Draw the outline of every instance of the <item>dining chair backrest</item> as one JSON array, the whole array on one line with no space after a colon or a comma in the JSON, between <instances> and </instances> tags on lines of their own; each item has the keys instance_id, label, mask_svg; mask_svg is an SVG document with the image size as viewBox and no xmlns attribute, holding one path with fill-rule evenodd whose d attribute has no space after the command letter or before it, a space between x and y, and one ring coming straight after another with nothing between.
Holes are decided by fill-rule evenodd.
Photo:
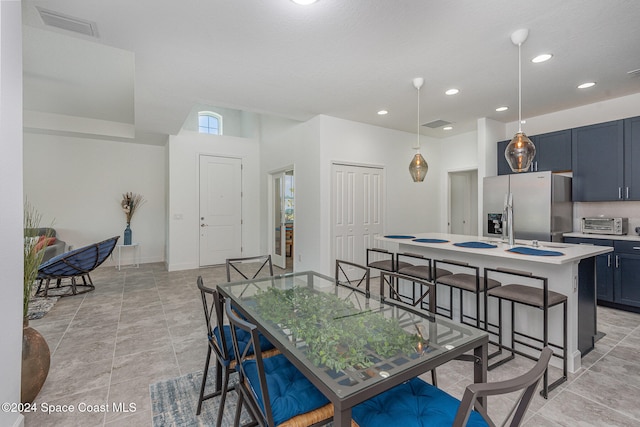
<instances>
[{"instance_id":1,"label":"dining chair backrest","mask_svg":"<svg viewBox=\"0 0 640 427\"><path fill-rule=\"evenodd\" d=\"M232 307L231 300L227 299L225 303L225 311L230 323L238 378L238 401L236 409L236 426L240 416L245 399L254 418L259 419L258 424L269 426L281 425L287 421L296 426L310 426L333 417L333 406L319 390L282 354L265 358L259 344L260 337L257 326L240 317ZM238 334L241 330L250 337L245 341L238 340Z\"/></svg>"},{"instance_id":2,"label":"dining chair backrest","mask_svg":"<svg viewBox=\"0 0 640 427\"><path fill-rule=\"evenodd\" d=\"M436 297L434 282L412 276L407 276L402 274L382 271L380 277L380 296L383 301L388 298L392 300L399 301L412 306L421 308L429 311L435 313ZM411 297L404 293L400 292L400 286L406 286L411 288Z\"/></svg>"},{"instance_id":3,"label":"dining chair backrest","mask_svg":"<svg viewBox=\"0 0 640 427\"><path fill-rule=\"evenodd\" d=\"M197 279L197 285L201 293L201 297L206 324L209 344L216 353L216 355L223 365L229 365L231 357L228 350L233 343L227 341L227 335L224 331L224 311L223 300L215 288L211 288L204 285L202 277L200 275Z\"/></svg>"},{"instance_id":4,"label":"dining chair backrest","mask_svg":"<svg viewBox=\"0 0 640 427\"><path fill-rule=\"evenodd\" d=\"M263 277L268 277L273 276L273 269L272 260L270 255L258 255L258 256L235 258L230 258L226 260L226 272L227 282L247 280Z\"/></svg>"},{"instance_id":5,"label":"dining chair backrest","mask_svg":"<svg viewBox=\"0 0 640 427\"><path fill-rule=\"evenodd\" d=\"M497 425L515 427L520 426L543 374L547 368L553 350L545 346L539 359L533 368L518 377L502 381L489 383L475 383L467 386L462 401L417 377L384 392L354 407L352 411L353 418L359 427L386 427L390 425L397 425L405 427L417 427L429 425L460 427L484 427ZM489 396L513 393L518 391L522 392L516 398L512 408L504 418L500 425L489 417L485 406L480 405L477 399Z\"/></svg>"},{"instance_id":6,"label":"dining chair backrest","mask_svg":"<svg viewBox=\"0 0 640 427\"><path fill-rule=\"evenodd\" d=\"M349 287L363 293L368 297L370 294L370 268L359 264L348 261L336 259L335 266L335 275L334 277L337 284Z\"/></svg>"},{"instance_id":7,"label":"dining chair backrest","mask_svg":"<svg viewBox=\"0 0 640 427\"><path fill-rule=\"evenodd\" d=\"M550 359L553 354L553 350L548 346L543 348L539 358L533 368L518 377L498 382L486 383L475 383L467 386L453 425L455 427L461 427L465 426L470 413L475 408L486 420L490 420L487 413L486 409L478 404L478 398L511 393L521 391L511 410L505 419L502 425L505 425L511 419L509 426L514 427L520 426L535 394L540 381L547 369Z\"/></svg>"}]
</instances>

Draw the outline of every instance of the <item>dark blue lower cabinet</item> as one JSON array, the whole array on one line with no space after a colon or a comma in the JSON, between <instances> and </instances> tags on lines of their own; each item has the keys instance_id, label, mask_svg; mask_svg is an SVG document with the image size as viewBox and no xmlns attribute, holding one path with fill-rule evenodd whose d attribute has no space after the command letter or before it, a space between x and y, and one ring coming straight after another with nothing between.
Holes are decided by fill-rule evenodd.
<instances>
[{"instance_id":1,"label":"dark blue lower cabinet","mask_svg":"<svg viewBox=\"0 0 640 427\"><path fill-rule=\"evenodd\" d=\"M638 254L633 253L615 252L616 259L614 299L617 303L640 308L640 249Z\"/></svg>"},{"instance_id":2,"label":"dark blue lower cabinet","mask_svg":"<svg viewBox=\"0 0 640 427\"><path fill-rule=\"evenodd\" d=\"M613 302L614 300L614 270L613 266L614 262L614 256L612 252L596 256L596 271L597 293L597 299L602 301Z\"/></svg>"}]
</instances>

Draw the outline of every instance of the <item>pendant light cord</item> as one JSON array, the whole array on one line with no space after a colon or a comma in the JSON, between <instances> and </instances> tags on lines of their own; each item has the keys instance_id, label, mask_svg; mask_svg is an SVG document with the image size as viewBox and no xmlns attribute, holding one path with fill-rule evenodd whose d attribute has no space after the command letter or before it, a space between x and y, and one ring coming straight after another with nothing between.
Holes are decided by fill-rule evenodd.
<instances>
[{"instance_id":1,"label":"pendant light cord","mask_svg":"<svg viewBox=\"0 0 640 427\"><path fill-rule=\"evenodd\" d=\"M518 54L519 52L518 60L519 64L518 77L519 84L518 82L519 90L518 96L519 98L519 108L518 125L519 133L523 132L522 131L521 124L522 126L521 109L521 95L522 91L521 82L521 47L522 43L518 43Z\"/></svg>"},{"instance_id":2,"label":"pendant light cord","mask_svg":"<svg viewBox=\"0 0 640 427\"><path fill-rule=\"evenodd\" d=\"M417 88L418 95L417 116L417 140L415 149L416 149L418 154L420 151L420 87Z\"/></svg>"}]
</instances>

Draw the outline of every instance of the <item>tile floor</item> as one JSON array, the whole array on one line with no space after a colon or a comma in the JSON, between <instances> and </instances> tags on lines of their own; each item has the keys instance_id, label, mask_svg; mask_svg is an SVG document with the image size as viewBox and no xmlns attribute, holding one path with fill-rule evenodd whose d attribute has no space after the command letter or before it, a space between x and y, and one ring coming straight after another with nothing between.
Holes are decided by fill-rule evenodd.
<instances>
[{"instance_id":1,"label":"tile floor","mask_svg":"<svg viewBox=\"0 0 640 427\"><path fill-rule=\"evenodd\" d=\"M35 402L48 404L50 409L64 409L53 405L72 404L76 408L107 404L111 408L113 402L135 405L135 412L66 412L47 414L41 412L25 414L25 427L58 426L151 426L151 406L148 384L201 370L206 356L205 330L199 293L196 286L196 279L199 274L211 285L225 280L224 267L216 267L168 273L162 264L142 264L140 268L118 271L112 267L101 267L91 274L97 290L86 294L61 299L43 319L31 321L31 325L45 336L52 353L50 375ZM640 394L640 315L604 308L598 308L598 329L607 335L597 342L596 348L583 359L583 369L569 377L569 382L552 392L548 401L537 395L531 406L525 426L640 426L640 406L637 399ZM460 398L465 386L472 381L472 370L467 362L453 362L438 369L439 386ZM488 373L490 381L516 376L531 366L530 360L518 358ZM489 400L490 413L506 413L510 400L508 396ZM551 380L558 374L556 370L550 373Z\"/></svg>"}]
</instances>

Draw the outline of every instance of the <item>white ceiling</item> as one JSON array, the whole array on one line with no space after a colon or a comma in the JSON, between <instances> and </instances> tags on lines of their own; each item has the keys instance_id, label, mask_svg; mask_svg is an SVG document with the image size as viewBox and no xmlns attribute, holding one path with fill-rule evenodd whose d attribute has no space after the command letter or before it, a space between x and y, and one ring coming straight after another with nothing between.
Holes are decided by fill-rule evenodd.
<instances>
[{"instance_id":1,"label":"white ceiling","mask_svg":"<svg viewBox=\"0 0 640 427\"><path fill-rule=\"evenodd\" d=\"M48 43L66 45L47 57L25 41L25 108L39 111L49 108L107 120L134 121L137 133L176 134L195 103L305 120L321 114L415 133L417 126L417 93L411 82L414 77L423 76L426 82L421 91L420 124L442 119L453 123L454 131L423 128L420 132L437 138L474 130L480 116L508 123L517 120L518 49L510 40L511 33L520 28L529 28L529 39L522 45L523 118L530 117L640 92L640 78L627 73L640 68L640 2L635 0L450 0L321 0L310 6L299 6L288 0L134 0L23 0L23 24L66 36L46 38ZM34 6L97 23L98 39L44 25ZM105 45L103 61L66 48L76 40ZM83 89L54 99L46 84L61 84L72 87L77 80ZM88 66L95 83L83 81L82 72L61 76L61 69L83 69ZM555 55L549 62L532 64L530 58L545 51ZM578 91L575 86L585 81L597 81L595 88ZM446 96L443 92L453 86L461 90L457 96ZM125 52L133 52L136 71L132 71ZM497 114L495 107L509 105L509 111ZM375 114L380 108L390 111L385 117Z\"/></svg>"}]
</instances>

